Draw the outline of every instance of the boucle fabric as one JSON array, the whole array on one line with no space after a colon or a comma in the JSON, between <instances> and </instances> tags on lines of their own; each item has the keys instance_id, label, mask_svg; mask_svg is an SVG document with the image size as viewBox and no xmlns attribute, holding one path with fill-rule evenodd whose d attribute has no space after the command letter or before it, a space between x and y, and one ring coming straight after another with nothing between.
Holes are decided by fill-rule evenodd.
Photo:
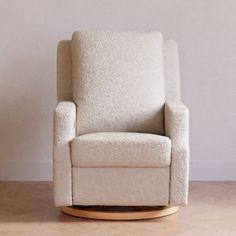
<instances>
[{"instance_id":1,"label":"boucle fabric","mask_svg":"<svg viewBox=\"0 0 236 236\"><path fill-rule=\"evenodd\" d=\"M164 136L150 134L121 132L108 132L104 133L93 133L79 136L72 140L71 149L71 153L72 165L76 167L165 167L170 165L170 160L171 142L169 138Z\"/></svg>"},{"instance_id":2,"label":"boucle fabric","mask_svg":"<svg viewBox=\"0 0 236 236\"><path fill-rule=\"evenodd\" d=\"M75 104L71 102L60 102L57 106L54 112L54 133L53 166L54 200L56 206L65 206L72 205L72 191L71 187L72 185L71 181L72 177L71 175L71 171L72 166L70 156L70 142L75 136L76 109Z\"/></svg>"},{"instance_id":3,"label":"boucle fabric","mask_svg":"<svg viewBox=\"0 0 236 236\"><path fill-rule=\"evenodd\" d=\"M180 81L179 64L178 51L178 47L176 42L172 40L169 40L165 42L164 47L164 66L165 82L166 100L170 101L173 100L180 100Z\"/></svg>"},{"instance_id":4,"label":"boucle fabric","mask_svg":"<svg viewBox=\"0 0 236 236\"><path fill-rule=\"evenodd\" d=\"M161 168L77 168L73 167L73 204L78 205L110 205L133 206L149 206L168 205L169 199L169 167Z\"/></svg>"},{"instance_id":5,"label":"boucle fabric","mask_svg":"<svg viewBox=\"0 0 236 236\"><path fill-rule=\"evenodd\" d=\"M75 32L72 38L72 62L73 84L73 98L77 105L77 134L82 134L98 132L140 132L160 134L164 134L164 111L165 93L163 63L163 43L162 34L158 32Z\"/></svg>"},{"instance_id":6,"label":"boucle fabric","mask_svg":"<svg viewBox=\"0 0 236 236\"><path fill-rule=\"evenodd\" d=\"M166 134L171 140L172 144L171 165L171 169L170 174L171 172L170 187L170 205L186 205L188 200L188 194L189 160L189 111L183 103L179 101L175 101L165 103L165 128Z\"/></svg>"},{"instance_id":7,"label":"boucle fabric","mask_svg":"<svg viewBox=\"0 0 236 236\"><path fill-rule=\"evenodd\" d=\"M58 101L73 101L72 88L72 67L71 44L71 40L64 40L59 42L58 46L57 55L57 95ZM180 100L180 84L179 67L178 50L177 43L172 40L166 40L163 45L164 45L164 63L165 85L165 92L167 100Z\"/></svg>"},{"instance_id":8,"label":"boucle fabric","mask_svg":"<svg viewBox=\"0 0 236 236\"><path fill-rule=\"evenodd\" d=\"M70 143L75 138L76 126L76 107L74 103L63 102L58 104L54 114L54 146L53 150L54 186L54 199L56 206L68 206L74 204L94 205L100 203L104 205L169 205L186 205L188 197L189 146L188 139L188 111L186 107L179 102L168 102L165 106L165 133L171 140L171 163L170 167L156 168L144 167L134 168L124 167L112 168L108 167L102 168L98 167L88 168L72 168ZM72 86L72 55L71 40L66 40L59 43L57 52L58 56L57 67L57 81L58 101L73 101ZM178 52L176 43L173 40L164 42L164 64L165 86L165 95L167 101L180 100L180 86L179 75ZM116 100L113 105L116 106ZM72 195L75 202L72 201ZM72 177L72 169L74 174Z\"/></svg>"}]
</instances>

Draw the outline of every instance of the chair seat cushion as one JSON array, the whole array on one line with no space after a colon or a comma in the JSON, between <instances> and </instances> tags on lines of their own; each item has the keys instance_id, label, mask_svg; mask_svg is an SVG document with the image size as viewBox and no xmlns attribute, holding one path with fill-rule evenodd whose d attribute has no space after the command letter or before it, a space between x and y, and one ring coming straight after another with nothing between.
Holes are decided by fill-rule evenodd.
<instances>
[{"instance_id":1,"label":"chair seat cushion","mask_svg":"<svg viewBox=\"0 0 236 236\"><path fill-rule=\"evenodd\" d=\"M104 132L102 133L94 133L78 136L72 140L71 151L72 165L75 167L166 167L170 165L171 145L171 140L167 137L158 135L142 133L114 132Z\"/></svg>"}]
</instances>

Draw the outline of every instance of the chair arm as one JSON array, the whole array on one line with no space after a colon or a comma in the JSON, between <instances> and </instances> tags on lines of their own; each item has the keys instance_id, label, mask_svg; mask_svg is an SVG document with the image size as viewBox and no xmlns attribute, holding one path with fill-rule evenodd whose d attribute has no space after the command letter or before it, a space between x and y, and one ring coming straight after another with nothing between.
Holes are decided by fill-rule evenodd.
<instances>
[{"instance_id":1,"label":"chair arm","mask_svg":"<svg viewBox=\"0 0 236 236\"><path fill-rule=\"evenodd\" d=\"M189 145L189 111L187 107L180 101L174 101L172 102L166 102L165 107L165 135L169 137L171 139L172 143L172 148L179 149L184 149L188 147Z\"/></svg>"},{"instance_id":2,"label":"chair arm","mask_svg":"<svg viewBox=\"0 0 236 236\"><path fill-rule=\"evenodd\" d=\"M72 205L71 175L71 167L72 169L70 154L70 141L75 137L76 127L76 105L72 102L59 102L54 112L54 131L53 135L54 139L53 146L53 167L54 197L54 201L56 206L67 206Z\"/></svg>"},{"instance_id":3,"label":"chair arm","mask_svg":"<svg viewBox=\"0 0 236 236\"><path fill-rule=\"evenodd\" d=\"M72 102L59 102L54 112L54 144L58 146L62 145L70 141L75 137L76 125L76 107L74 103Z\"/></svg>"},{"instance_id":4,"label":"chair arm","mask_svg":"<svg viewBox=\"0 0 236 236\"><path fill-rule=\"evenodd\" d=\"M172 101L170 102L166 102L165 107L165 135L169 137L172 143L171 158L171 170L170 193L170 205L187 205L188 195L188 189L189 167L189 111L187 107L180 101Z\"/></svg>"}]
</instances>

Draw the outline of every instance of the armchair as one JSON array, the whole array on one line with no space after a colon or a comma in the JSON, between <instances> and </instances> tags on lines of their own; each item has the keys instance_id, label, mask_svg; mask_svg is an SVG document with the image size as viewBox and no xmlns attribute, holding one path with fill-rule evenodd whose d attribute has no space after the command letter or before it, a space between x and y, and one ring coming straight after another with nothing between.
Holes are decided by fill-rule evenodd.
<instances>
[{"instance_id":1,"label":"armchair","mask_svg":"<svg viewBox=\"0 0 236 236\"><path fill-rule=\"evenodd\" d=\"M180 99L180 83L177 44L171 40L163 42L162 34L158 32L75 32L70 40L60 42L58 46L57 77L58 104L54 113L53 181L54 185L54 201L56 206L63 207L64 213L83 217L109 219L135 219L150 218L167 215L176 212L179 206L187 205L188 195L189 145L188 135L189 131L189 111Z\"/></svg>"}]
</instances>

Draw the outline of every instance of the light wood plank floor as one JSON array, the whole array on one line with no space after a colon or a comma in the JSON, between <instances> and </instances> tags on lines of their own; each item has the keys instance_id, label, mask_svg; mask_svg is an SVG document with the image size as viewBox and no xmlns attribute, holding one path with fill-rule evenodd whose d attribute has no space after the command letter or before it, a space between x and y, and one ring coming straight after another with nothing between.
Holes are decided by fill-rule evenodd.
<instances>
[{"instance_id":1,"label":"light wood plank floor","mask_svg":"<svg viewBox=\"0 0 236 236\"><path fill-rule=\"evenodd\" d=\"M63 236L75 235L88 236L99 235L103 236L120 235L127 235L134 236L144 235L167 236L171 235L180 236L236 236L236 182L191 182L190 187L190 193L189 206L185 208L181 208L180 212L174 215L157 219L150 220L118 222L89 220L76 218L62 214L59 209L54 207L52 198L53 194L51 182L0 182L0 235L16 236L27 235L38 235L43 236L54 235Z\"/></svg>"}]
</instances>

